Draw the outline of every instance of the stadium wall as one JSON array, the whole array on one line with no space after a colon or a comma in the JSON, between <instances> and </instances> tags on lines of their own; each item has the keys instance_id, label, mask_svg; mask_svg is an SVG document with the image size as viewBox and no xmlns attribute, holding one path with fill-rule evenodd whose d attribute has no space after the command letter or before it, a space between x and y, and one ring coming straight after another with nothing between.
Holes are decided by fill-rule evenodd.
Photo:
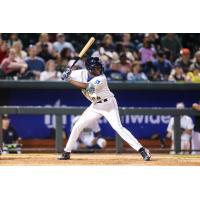
<instances>
[{"instance_id":1,"label":"stadium wall","mask_svg":"<svg viewBox=\"0 0 200 200\"><path fill-rule=\"evenodd\" d=\"M90 104L83 96L80 91L65 83L61 82L51 82L29 81L0 81L0 105L2 106L6 105L11 106L34 106L55 107L78 106L87 106ZM197 101L200 96L200 85L198 84L150 83L129 83L111 82L110 86L118 101L119 106L148 107L175 107L176 103L180 101L184 102L187 107L191 107L192 103ZM50 137L50 129L55 127L55 116L48 115L42 116L25 115L21 116L13 115L11 117L13 125L17 130L22 138L46 138ZM121 116L123 124L134 133L137 138L142 139L150 138L153 134L157 133L164 137L166 133L166 127L169 121L170 116L146 116L138 115L136 116L130 115ZM102 129L102 135L109 138L114 138L114 132L104 119L100 119L100 125ZM63 116L63 127L69 135L70 132L70 127L72 116Z\"/></svg>"}]
</instances>

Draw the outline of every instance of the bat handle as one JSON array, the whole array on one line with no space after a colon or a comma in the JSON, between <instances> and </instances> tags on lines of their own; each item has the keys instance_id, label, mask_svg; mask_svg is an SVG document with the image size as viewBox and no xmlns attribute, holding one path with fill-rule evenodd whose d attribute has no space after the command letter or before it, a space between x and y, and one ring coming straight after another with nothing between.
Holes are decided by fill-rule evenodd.
<instances>
[{"instance_id":1,"label":"bat handle","mask_svg":"<svg viewBox=\"0 0 200 200\"><path fill-rule=\"evenodd\" d=\"M75 65L78 61L79 61L80 57L76 57L74 62L70 68L71 70Z\"/></svg>"}]
</instances>

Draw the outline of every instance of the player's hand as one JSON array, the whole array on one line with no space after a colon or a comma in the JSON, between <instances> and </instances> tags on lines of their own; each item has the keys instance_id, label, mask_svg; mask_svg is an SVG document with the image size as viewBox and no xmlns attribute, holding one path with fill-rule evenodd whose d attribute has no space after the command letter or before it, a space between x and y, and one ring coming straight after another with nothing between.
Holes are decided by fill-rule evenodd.
<instances>
[{"instance_id":1,"label":"player's hand","mask_svg":"<svg viewBox=\"0 0 200 200\"><path fill-rule=\"evenodd\" d=\"M66 68L66 69L62 74L61 79L65 81L68 81L69 77L71 73L71 69L70 68Z\"/></svg>"}]
</instances>

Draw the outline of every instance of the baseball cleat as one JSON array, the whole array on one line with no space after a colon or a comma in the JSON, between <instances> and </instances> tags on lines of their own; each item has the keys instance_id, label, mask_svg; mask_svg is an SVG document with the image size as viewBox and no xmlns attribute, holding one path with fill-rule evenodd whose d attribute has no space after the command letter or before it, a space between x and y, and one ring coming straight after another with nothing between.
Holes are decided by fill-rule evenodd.
<instances>
[{"instance_id":1,"label":"baseball cleat","mask_svg":"<svg viewBox=\"0 0 200 200\"><path fill-rule=\"evenodd\" d=\"M141 150L139 151L145 161L149 161L151 157L150 151L149 150L145 148L141 148Z\"/></svg>"},{"instance_id":2,"label":"baseball cleat","mask_svg":"<svg viewBox=\"0 0 200 200\"><path fill-rule=\"evenodd\" d=\"M65 150L59 158L58 156L58 160L69 160L70 158L70 152L65 152Z\"/></svg>"},{"instance_id":3,"label":"baseball cleat","mask_svg":"<svg viewBox=\"0 0 200 200\"><path fill-rule=\"evenodd\" d=\"M70 152L68 152L64 151L60 157L58 157L58 160L69 160L70 158Z\"/></svg>"}]
</instances>

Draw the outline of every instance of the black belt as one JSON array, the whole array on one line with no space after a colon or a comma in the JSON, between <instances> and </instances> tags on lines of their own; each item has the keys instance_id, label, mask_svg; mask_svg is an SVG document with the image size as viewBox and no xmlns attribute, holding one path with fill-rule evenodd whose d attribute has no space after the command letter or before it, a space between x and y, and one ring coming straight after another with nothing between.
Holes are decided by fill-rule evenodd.
<instances>
[{"instance_id":1,"label":"black belt","mask_svg":"<svg viewBox=\"0 0 200 200\"><path fill-rule=\"evenodd\" d=\"M101 103L109 101L107 100L109 99L105 99L101 101L96 102L98 103Z\"/></svg>"}]
</instances>

